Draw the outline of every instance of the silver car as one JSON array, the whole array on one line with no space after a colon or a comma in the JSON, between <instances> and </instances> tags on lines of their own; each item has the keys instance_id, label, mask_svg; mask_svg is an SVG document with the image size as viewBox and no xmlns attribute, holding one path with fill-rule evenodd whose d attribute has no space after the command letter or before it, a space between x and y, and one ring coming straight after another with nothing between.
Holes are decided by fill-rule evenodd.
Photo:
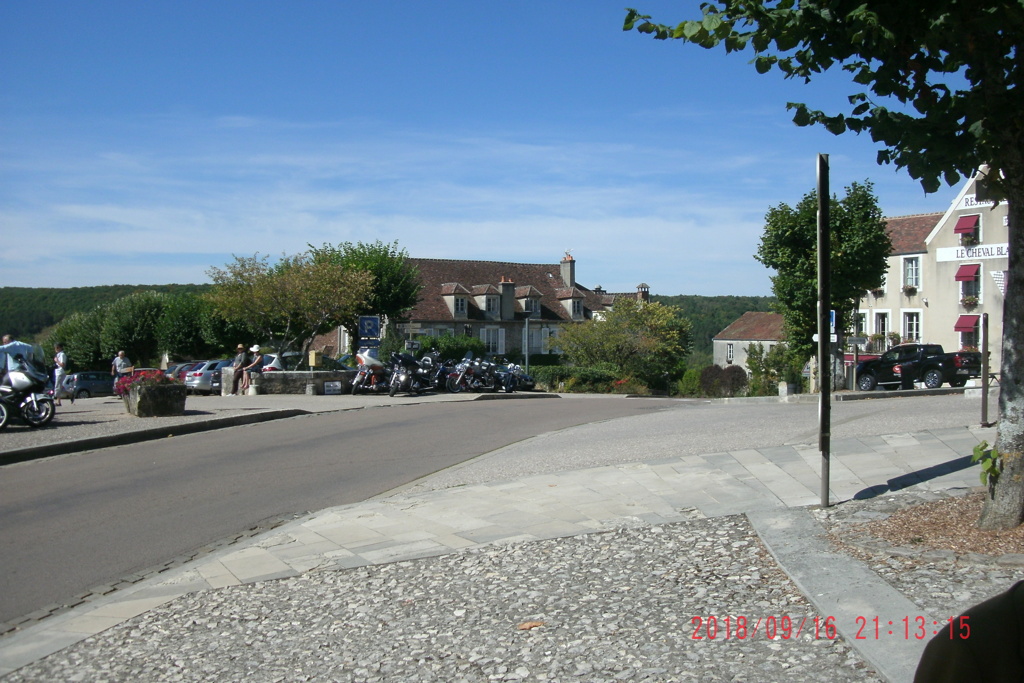
<instances>
[{"instance_id":1,"label":"silver car","mask_svg":"<svg viewBox=\"0 0 1024 683\"><path fill-rule=\"evenodd\" d=\"M185 377L185 383L187 390L192 393L202 393L208 395L212 393L212 380L214 372L232 364L232 360L221 360L208 361L199 364L187 371Z\"/></svg>"}]
</instances>

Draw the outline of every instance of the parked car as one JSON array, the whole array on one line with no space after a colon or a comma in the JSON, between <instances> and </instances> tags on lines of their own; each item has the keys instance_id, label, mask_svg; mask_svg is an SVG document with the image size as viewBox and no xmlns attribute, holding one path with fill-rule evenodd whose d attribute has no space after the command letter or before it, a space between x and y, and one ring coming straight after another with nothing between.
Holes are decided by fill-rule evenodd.
<instances>
[{"instance_id":1,"label":"parked car","mask_svg":"<svg viewBox=\"0 0 1024 683\"><path fill-rule=\"evenodd\" d=\"M204 362L196 365L186 372L185 381L187 391L194 393L212 394L212 377L214 372L231 365L232 360L217 360Z\"/></svg>"},{"instance_id":2,"label":"parked car","mask_svg":"<svg viewBox=\"0 0 1024 683\"><path fill-rule=\"evenodd\" d=\"M183 368L187 363L175 363L173 364L169 364L166 370L165 369L165 374L170 378L175 378L179 370ZM190 363L187 365L191 365Z\"/></svg>"},{"instance_id":3,"label":"parked car","mask_svg":"<svg viewBox=\"0 0 1024 683\"><path fill-rule=\"evenodd\" d=\"M292 371L310 371L307 355L300 352L286 352L280 356L275 353L264 354L263 372L269 372L285 370ZM334 371L355 370L355 366L351 366L340 360L324 357L317 369ZM342 359L350 359L350 356L346 356Z\"/></svg>"},{"instance_id":4,"label":"parked car","mask_svg":"<svg viewBox=\"0 0 1024 683\"><path fill-rule=\"evenodd\" d=\"M179 365L176 369L174 378L184 383L186 373L194 367L208 361L195 361Z\"/></svg>"},{"instance_id":5,"label":"parked car","mask_svg":"<svg viewBox=\"0 0 1024 683\"><path fill-rule=\"evenodd\" d=\"M88 398L94 396L109 396L114 394L114 378L109 372L101 371L86 371L69 374L65 379L63 385L65 393L75 398Z\"/></svg>"},{"instance_id":6,"label":"parked car","mask_svg":"<svg viewBox=\"0 0 1024 683\"><path fill-rule=\"evenodd\" d=\"M969 378L981 376L981 353L965 351L945 353L941 345L910 343L892 347L879 358L860 362L856 369L857 387L863 391L870 391L881 385L887 389L912 388L914 382L920 381L929 389L939 388L945 382L954 387L964 386Z\"/></svg>"}]
</instances>

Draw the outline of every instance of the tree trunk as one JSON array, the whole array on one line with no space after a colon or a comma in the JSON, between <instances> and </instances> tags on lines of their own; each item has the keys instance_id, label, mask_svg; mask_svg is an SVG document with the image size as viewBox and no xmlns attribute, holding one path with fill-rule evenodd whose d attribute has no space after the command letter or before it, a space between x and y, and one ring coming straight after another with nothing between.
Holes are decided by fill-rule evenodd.
<instances>
[{"instance_id":1,"label":"tree trunk","mask_svg":"<svg viewBox=\"0 0 1024 683\"><path fill-rule=\"evenodd\" d=\"M978 526L983 529L1011 529L1024 522L1024 395L1022 391L1024 379L1024 234L1020 229L1024 215L1024 187L1013 187L1008 198L1009 263L1005 281L1006 293L1004 299L1002 353L999 402L1000 415L996 448L1001 457L1002 472L983 509Z\"/></svg>"}]
</instances>

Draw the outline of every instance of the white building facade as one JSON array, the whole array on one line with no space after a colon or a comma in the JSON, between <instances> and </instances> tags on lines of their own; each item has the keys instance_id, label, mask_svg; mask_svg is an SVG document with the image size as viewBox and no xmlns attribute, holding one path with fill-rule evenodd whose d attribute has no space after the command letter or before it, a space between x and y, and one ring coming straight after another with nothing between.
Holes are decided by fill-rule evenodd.
<instances>
[{"instance_id":1,"label":"white building facade","mask_svg":"<svg viewBox=\"0 0 1024 683\"><path fill-rule=\"evenodd\" d=\"M877 351L898 341L914 341L941 344L946 351L982 349L982 315L988 314L989 351L993 371L997 371L1001 356L1002 321L1006 271L1008 267L1008 208L1005 202L999 204L978 199L978 174L966 182L946 213L888 219L889 231L894 246L884 287L868 293L861 299L856 333L871 338L870 350Z\"/></svg>"}]
</instances>

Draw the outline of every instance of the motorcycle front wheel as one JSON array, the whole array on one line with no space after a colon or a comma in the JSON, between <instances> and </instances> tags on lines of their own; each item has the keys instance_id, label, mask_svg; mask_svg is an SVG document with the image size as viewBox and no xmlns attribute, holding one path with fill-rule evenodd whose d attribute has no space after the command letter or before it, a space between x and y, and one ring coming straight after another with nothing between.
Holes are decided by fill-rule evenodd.
<instances>
[{"instance_id":1,"label":"motorcycle front wheel","mask_svg":"<svg viewBox=\"0 0 1024 683\"><path fill-rule=\"evenodd\" d=\"M462 391L462 387L456 378L451 377L447 379L446 386L447 390L451 393L458 393Z\"/></svg>"},{"instance_id":2,"label":"motorcycle front wheel","mask_svg":"<svg viewBox=\"0 0 1024 683\"><path fill-rule=\"evenodd\" d=\"M30 427L42 427L49 423L53 418L55 414L55 405L53 400L49 398L35 400L35 404L30 400L22 404L21 409L22 417Z\"/></svg>"}]
</instances>

